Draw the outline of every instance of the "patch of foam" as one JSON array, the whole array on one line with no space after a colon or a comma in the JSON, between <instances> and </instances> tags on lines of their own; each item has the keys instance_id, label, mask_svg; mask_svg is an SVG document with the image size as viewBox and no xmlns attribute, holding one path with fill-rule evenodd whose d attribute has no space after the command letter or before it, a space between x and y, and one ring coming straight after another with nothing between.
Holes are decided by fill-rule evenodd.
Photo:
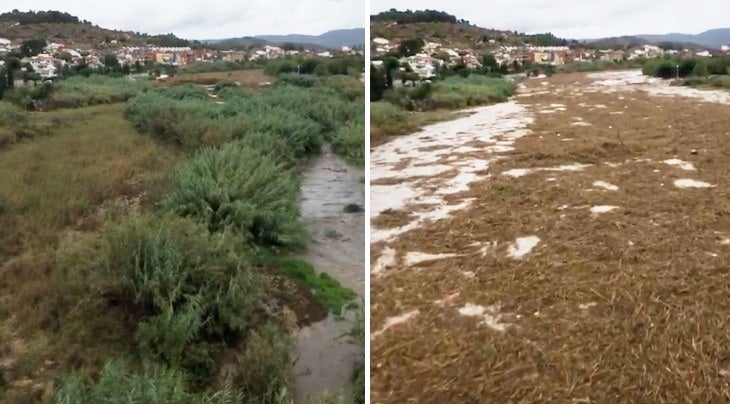
<instances>
[{"instance_id":1,"label":"patch of foam","mask_svg":"<svg viewBox=\"0 0 730 404\"><path fill-rule=\"evenodd\" d=\"M597 303L595 302L588 302L590 303L579 304L579 309L584 310L588 309L597 305Z\"/></svg>"},{"instance_id":2,"label":"patch of foam","mask_svg":"<svg viewBox=\"0 0 730 404\"><path fill-rule=\"evenodd\" d=\"M406 266L411 266L415 265L419 263L437 260L459 256L458 254L449 253L435 254L431 254L419 252L407 252L404 258L404 262Z\"/></svg>"},{"instance_id":3,"label":"patch of foam","mask_svg":"<svg viewBox=\"0 0 730 404\"><path fill-rule=\"evenodd\" d=\"M662 162L668 165L679 166L682 170L689 171L695 171L696 169L692 163L683 161L683 160L678 159L675 158L671 159L665 160Z\"/></svg>"},{"instance_id":4,"label":"patch of foam","mask_svg":"<svg viewBox=\"0 0 730 404\"><path fill-rule=\"evenodd\" d=\"M589 123L582 121L575 121L570 124L571 126L588 127L593 125Z\"/></svg>"},{"instance_id":5,"label":"patch of foam","mask_svg":"<svg viewBox=\"0 0 730 404\"><path fill-rule=\"evenodd\" d=\"M586 168L592 166L589 164L579 164L575 164L567 165L563 165L555 167L522 168L512 169L506 171L501 174L514 177L520 177L529 174L541 171L550 171L554 172L569 171L581 171Z\"/></svg>"},{"instance_id":6,"label":"patch of foam","mask_svg":"<svg viewBox=\"0 0 730 404\"><path fill-rule=\"evenodd\" d=\"M674 181L675 187L680 188L712 188L716 186L709 183L692 179L679 179Z\"/></svg>"},{"instance_id":7,"label":"patch of foam","mask_svg":"<svg viewBox=\"0 0 730 404\"><path fill-rule=\"evenodd\" d=\"M371 185L371 219L388 209L398 210L409 207L412 218L406 225L392 229L371 229L371 242L386 241L421 226L426 222L439 220L449 217L452 212L468 207L473 199L462 199L457 205L449 201L447 196L468 191L472 183L488 177L485 171L489 163L499 157L498 153L511 151L515 140L530 133L527 127L532 121L523 106L514 101L466 110L467 116L426 126L420 131L411 135L399 137L372 150L371 157L370 178L376 184L380 180L389 180L393 185ZM464 146L468 144L477 144L480 146Z\"/></svg>"},{"instance_id":8,"label":"patch of foam","mask_svg":"<svg viewBox=\"0 0 730 404\"><path fill-rule=\"evenodd\" d=\"M461 315L468 316L481 316L483 315L485 311L485 307L480 305L476 305L469 303L468 303L463 307L458 310L458 311Z\"/></svg>"},{"instance_id":9,"label":"patch of foam","mask_svg":"<svg viewBox=\"0 0 730 404\"><path fill-rule=\"evenodd\" d=\"M518 237L513 244L508 247L508 253L511 257L516 259L520 259L531 251L540 242L540 238L534 235L532 236Z\"/></svg>"},{"instance_id":10,"label":"patch of foam","mask_svg":"<svg viewBox=\"0 0 730 404\"><path fill-rule=\"evenodd\" d=\"M419 310L416 309L405 313L398 316L391 317L387 319L381 329L375 332L371 333L371 340L379 336L392 327L396 325L404 323L410 320L415 317L420 313Z\"/></svg>"},{"instance_id":11,"label":"patch of foam","mask_svg":"<svg viewBox=\"0 0 730 404\"><path fill-rule=\"evenodd\" d=\"M609 183L602 181L595 181L593 184L594 187L597 187L612 191L616 191L619 189L618 186L613 185Z\"/></svg>"},{"instance_id":12,"label":"patch of foam","mask_svg":"<svg viewBox=\"0 0 730 404\"><path fill-rule=\"evenodd\" d=\"M470 317L482 317L483 321L479 324L484 324L493 330L502 332L506 330L509 324L501 322L502 316L499 312L499 306L492 306L486 307L469 303L468 303L457 311L462 315Z\"/></svg>"},{"instance_id":13,"label":"patch of foam","mask_svg":"<svg viewBox=\"0 0 730 404\"><path fill-rule=\"evenodd\" d=\"M376 274L382 271L386 268L395 264L396 258L396 251L389 247L385 247L383 252L373 265L371 272L372 274Z\"/></svg>"},{"instance_id":14,"label":"patch of foam","mask_svg":"<svg viewBox=\"0 0 730 404\"><path fill-rule=\"evenodd\" d=\"M609 205L598 205L590 208L591 213L596 214L605 213L609 212L618 208L617 206Z\"/></svg>"},{"instance_id":15,"label":"patch of foam","mask_svg":"<svg viewBox=\"0 0 730 404\"><path fill-rule=\"evenodd\" d=\"M719 244L722 245L730 245L730 238L724 237L723 237L719 240Z\"/></svg>"}]
</instances>

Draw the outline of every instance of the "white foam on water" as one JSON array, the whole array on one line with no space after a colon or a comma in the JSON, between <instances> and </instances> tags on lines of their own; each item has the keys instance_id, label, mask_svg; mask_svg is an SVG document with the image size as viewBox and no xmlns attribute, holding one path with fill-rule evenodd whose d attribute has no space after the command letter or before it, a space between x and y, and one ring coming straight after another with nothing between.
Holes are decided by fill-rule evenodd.
<instances>
[{"instance_id":1,"label":"white foam on water","mask_svg":"<svg viewBox=\"0 0 730 404\"><path fill-rule=\"evenodd\" d=\"M472 317L482 317L483 321L479 324L484 324L488 327L496 331L504 332L510 324L501 322L502 317L499 313L499 306L492 306L486 307L469 303L468 303L457 311L462 315Z\"/></svg>"},{"instance_id":2,"label":"white foam on water","mask_svg":"<svg viewBox=\"0 0 730 404\"><path fill-rule=\"evenodd\" d=\"M716 186L709 183L692 179L679 179L674 181L675 187L680 188L712 188Z\"/></svg>"},{"instance_id":3,"label":"white foam on water","mask_svg":"<svg viewBox=\"0 0 730 404\"><path fill-rule=\"evenodd\" d=\"M612 191L616 191L619 189L618 186L613 185L609 183L602 181L595 181L593 184L594 187L597 187Z\"/></svg>"},{"instance_id":4,"label":"white foam on water","mask_svg":"<svg viewBox=\"0 0 730 404\"><path fill-rule=\"evenodd\" d=\"M513 258L520 259L531 251L535 247L539 244L540 238L536 236L532 235L533 236L518 237L513 244L508 247L508 255Z\"/></svg>"},{"instance_id":5,"label":"white foam on water","mask_svg":"<svg viewBox=\"0 0 730 404\"><path fill-rule=\"evenodd\" d=\"M452 212L467 208L474 199L464 197L456 201L445 197L468 191L471 184L489 177L485 171L490 162L500 157L498 153L511 151L515 140L530 133L527 127L532 121L523 106L514 101L465 110L468 115L456 119L427 126L420 131L411 135L399 137L372 150L371 155L370 179L376 183L380 180L391 180L395 185L371 185L371 219L388 209L403 209L408 207L413 218L406 225L392 229L371 228L371 242L386 241L429 222L437 221L449 217ZM480 146L464 146L476 143Z\"/></svg>"},{"instance_id":6,"label":"white foam on water","mask_svg":"<svg viewBox=\"0 0 730 404\"><path fill-rule=\"evenodd\" d=\"M420 313L419 310L416 309L411 311L404 313L398 316L391 317L387 319L381 329L375 332L371 333L371 340L379 336L392 327L396 325L404 323L410 320L415 317Z\"/></svg>"},{"instance_id":7,"label":"white foam on water","mask_svg":"<svg viewBox=\"0 0 730 404\"><path fill-rule=\"evenodd\" d=\"M390 247L386 247L373 265L371 272L372 274L376 274L381 272L386 268L395 264L396 260L396 251Z\"/></svg>"},{"instance_id":8,"label":"white foam on water","mask_svg":"<svg viewBox=\"0 0 730 404\"><path fill-rule=\"evenodd\" d=\"M588 309L597 305L597 303L595 302L588 302L590 303L579 304L579 309L584 310Z\"/></svg>"},{"instance_id":9,"label":"white foam on water","mask_svg":"<svg viewBox=\"0 0 730 404\"><path fill-rule=\"evenodd\" d=\"M407 252L404 257L404 262L406 266L412 266L420 263L454 257L459 256L458 254L448 253L435 254L431 254L419 252Z\"/></svg>"},{"instance_id":10,"label":"white foam on water","mask_svg":"<svg viewBox=\"0 0 730 404\"><path fill-rule=\"evenodd\" d=\"M485 307L480 305L476 305L469 303L468 303L463 307L458 310L458 311L461 315L468 316L481 316L483 315L485 311Z\"/></svg>"},{"instance_id":11,"label":"white foam on water","mask_svg":"<svg viewBox=\"0 0 730 404\"><path fill-rule=\"evenodd\" d=\"M522 168L512 169L506 171L501 174L513 177L520 177L529 174L541 171L561 172L562 171L581 171L586 168L592 166L589 164L579 164L575 164L567 165L563 165L555 167Z\"/></svg>"},{"instance_id":12,"label":"white foam on water","mask_svg":"<svg viewBox=\"0 0 730 404\"><path fill-rule=\"evenodd\" d=\"M597 205L599 206L594 206L590 208L591 213L596 214L605 213L609 212L618 208L617 206L607 205Z\"/></svg>"},{"instance_id":13,"label":"white foam on water","mask_svg":"<svg viewBox=\"0 0 730 404\"><path fill-rule=\"evenodd\" d=\"M668 159L663 161L663 163L668 164L666 165L678 166L683 170L688 171L695 171L696 169L693 164L694 163L686 162L685 161L678 159L674 158L672 159Z\"/></svg>"}]
</instances>

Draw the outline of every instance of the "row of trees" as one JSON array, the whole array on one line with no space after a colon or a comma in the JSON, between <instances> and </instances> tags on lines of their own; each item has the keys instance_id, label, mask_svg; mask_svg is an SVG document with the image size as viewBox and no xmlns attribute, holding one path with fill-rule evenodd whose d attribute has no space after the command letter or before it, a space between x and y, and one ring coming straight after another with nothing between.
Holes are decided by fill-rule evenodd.
<instances>
[{"instance_id":1,"label":"row of trees","mask_svg":"<svg viewBox=\"0 0 730 404\"><path fill-rule=\"evenodd\" d=\"M704 77L710 75L726 75L730 74L730 56L707 58L675 58L667 56L661 59L647 61L643 67L643 74L666 79L678 77L682 78L687 77Z\"/></svg>"},{"instance_id":2,"label":"row of trees","mask_svg":"<svg viewBox=\"0 0 730 404\"><path fill-rule=\"evenodd\" d=\"M371 16L371 21L393 21L399 23L412 23L435 22L439 22L469 24L469 21L461 19L442 11L432 10L427 9L425 10L410 11L412 10L400 11L392 8L388 11L382 12Z\"/></svg>"},{"instance_id":3,"label":"row of trees","mask_svg":"<svg viewBox=\"0 0 730 404\"><path fill-rule=\"evenodd\" d=\"M69 14L65 12L53 11L34 11L22 12L14 8L11 12L0 14L0 21L12 21L20 23L22 25L45 23L71 23L76 24L80 23L89 24L89 21L80 21L78 17Z\"/></svg>"}]
</instances>

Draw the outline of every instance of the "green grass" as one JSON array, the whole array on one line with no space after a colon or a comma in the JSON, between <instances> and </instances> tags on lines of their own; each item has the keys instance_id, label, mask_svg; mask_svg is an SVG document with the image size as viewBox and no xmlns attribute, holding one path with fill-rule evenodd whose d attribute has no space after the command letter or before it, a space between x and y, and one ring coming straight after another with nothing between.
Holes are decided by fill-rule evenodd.
<instances>
[{"instance_id":1,"label":"green grass","mask_svg":"<svg viewBox=\"0 0 730 404\"><path fill-rule=\"evenodd\" d=\"M299 259L276 256L268 254L260 254L256 259L266 265L275 268L283 274L288 277L302 282L314 291L315 296L336 315L341 315L344 307L355 299L357 295L352 290L345 288L336 280L325 273L317 274L312 265Z\"/></svg>"},{"instance_id":2,"label":"green grass","mask_svg":"<svg viewBox=\"0 0 730 404\"><path fill-rule=\"evenodd\" d=\"M105 76L93 75L87 78L80 76L75 76L62 80L55 84L48 105L49 108L75 108L101 104L106 104L126 101L139 93L147 86L146 82L135 81L124 78L113 78Z\"/></svg>"},{"instance_id":3,"label":"green grass","mask_svg":"<svg viewBox=\"0 0 730 404\"><path fill-rule=\"evenodd\" d=\"M122 105L112 105L80 110L57 111L36 115L34 119L52 126L54 133L26 142L18 143L0 152L0 170L4 173L0 178L0 198L5 212L0 220L15 220L16 226L4 227L2 238L6 243L11 235L35 234L35 237L23 237L22 243L30 245L42 245L56 238L59 230L94 212L102 203L122 197L133 197L144 191L164 186L164 182L174 164L175 154L136 134L134 130L122 117Z\"/></svg>"},{"instance_id":4,"label":"green grass","mask_svg":"<svg viewBox=\"0 0 730 404\"><path fill-rule=\"evenodd\" d=\"M408 112L386 101L379 101L377 102L371 102L371 145L377 145L385 141L390 137L410 134L415 132L427 125L441 121L458 118L460 115L451 110L443 109L421 112Z\"/></svg>"},{"instance_id":5,"label":"green grass","mask_svg":"<svg viewBox=\"0 0 730 404\"><path fill-rule=\"evenodd\" d=\"M0 101L0 148L17 142L21 140L27 139L50 133L50 125L32 118L34 116L19 107L6 101Z\"/></svg>"}]
</instances>

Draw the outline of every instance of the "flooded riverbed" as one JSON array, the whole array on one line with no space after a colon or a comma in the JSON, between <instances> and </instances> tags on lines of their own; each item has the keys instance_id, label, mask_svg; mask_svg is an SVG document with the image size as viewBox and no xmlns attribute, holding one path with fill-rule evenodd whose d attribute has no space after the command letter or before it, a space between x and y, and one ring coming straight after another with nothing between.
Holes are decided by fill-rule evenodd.
<instances>
[{"instance_id":1,"label":"flooded riverbed","mask_svg":"<svg viewBox=\"0 0 730 404\"><path fill-rule=\"evenodd\" d=\"M356 204L362 209L364 202L364 173L362 169L352 167L333 154L327 145L321 155L314 157L303 170L301 189L301 214L312 236L307 249L302 257L313 265L318 272L325 272L337 280L345 287L352 289L361 297L364 292L364 215L362 211L351 213L344 212L349 204L352 211ZM299 330L296 336L296 346L294 372L296 402L311 402L325 392L348 391L351 387L351 377L361 349L342 336L352 328L350 316L343 320L330 315L327 319Z\"/></svg>"}]
</instances>

